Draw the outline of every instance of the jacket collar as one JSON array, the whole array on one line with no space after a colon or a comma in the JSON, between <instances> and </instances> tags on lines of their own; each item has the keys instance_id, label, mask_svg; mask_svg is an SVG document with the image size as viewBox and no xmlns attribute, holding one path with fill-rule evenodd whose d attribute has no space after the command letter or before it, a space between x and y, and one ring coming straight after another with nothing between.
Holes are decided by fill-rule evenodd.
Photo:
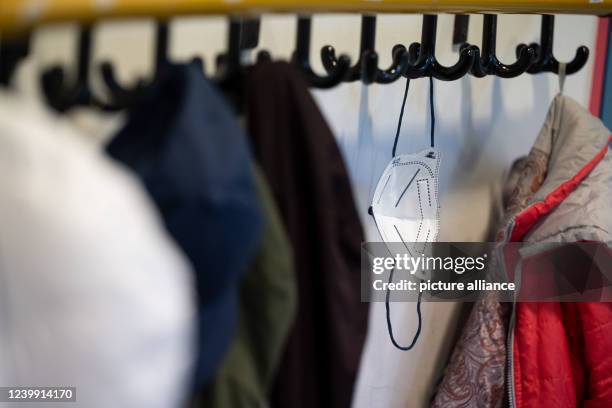
<instances>
[{"instance_id":1,"label":"jacket collar","mask_svg":"<svg viewBox=\"0 0 612 408\"><path fill-rule=\"evenodd\" d=\"M514 217L507 230L507 237L512 241L519 241L524 237L540 218L548 214L569 196L570 194L605 156L610 138L610 132L599 119L594 117L571 98L557 94L552 103L543 126L530 153L529 158L539 158L543 167L540 172L543 177L532 189L533 193L527 203L526 207ZM527 179L519 182L529 182ZM535 179L531 182L535 184Z\"/></svg>"},{"instance_id":2,"label":"jacket collar","mask_svg":"<svg viewBox=\"0 0 612 408\"><path fill-rule=\"evenodd\" d=\"M542 151L548 156L548 165L547 174L541 187L530 200L530 205L541 201L547 196L579 174L581 170L587 167L607 146L610 132L599 119L593 116L575 101L569 97L559 94L553 100L546 119L533 147Z\"/></svg>"}]
</instances>

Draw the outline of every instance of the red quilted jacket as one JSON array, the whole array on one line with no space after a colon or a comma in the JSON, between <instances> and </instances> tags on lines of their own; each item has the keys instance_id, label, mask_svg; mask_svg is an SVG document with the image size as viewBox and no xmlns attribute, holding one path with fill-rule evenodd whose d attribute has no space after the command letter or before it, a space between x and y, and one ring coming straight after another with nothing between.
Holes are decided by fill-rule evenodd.
<instances>
[{"instance_id":1,"label":"red quilted jacket","mask_svg":"<svg viewBox=\"0 0 612 408\"><path fill-rule=\"evenodd\" d=\"M606 302L516 302L515 307L515 321L509 370L514 382L508 385L510 401L518 408L545 407L563 407L612 408L612 303ZM606 143L578 172L560 184L540 201L531 205L514 217L510 241L520 241L540 224L550 221L544 219L553 211L575 211L585 214L581 225L570 225L560 222L556 229L579 230L573 238L577 241L588 237L586 230L594 228L609 229L602 225L589 225L589 213L578 206L588 206L594 195L607 193L598 204L606 205L596 210L611 213L612 197L610 187L592 182L588 185L582 184L592 172L608 183L612 180L612 168ZM563 204L580 185L585 192L568 206ZM588 191L596 188L602 188L597 191Z\"/></svg>"},{"instance_id":2,"label":"red quilted jacket","mask_svg":"<svg viewBox=\"0 0 612 408\"><path fill-rule=\"evenodd\" d=\"M454 350L445 375L433 402L432 407L516 407L520 408L551 407L612 407L612 302L518 302L506 309L493 295L476 303ZM545 122L522 168L506 210L506 221L498 237L500 241L521 241L537 245L567 245L584 241L601 243L609 270L612 257L612 154L608 146L612 141L609 129L570 98L558 95L553 102ZM521 293L533 289L535 282L528 277L521 282ZM578 276L591 276L588 267L574 272ZM513 270L504 262L505 271Z\"/></svg>"}]
</instances>

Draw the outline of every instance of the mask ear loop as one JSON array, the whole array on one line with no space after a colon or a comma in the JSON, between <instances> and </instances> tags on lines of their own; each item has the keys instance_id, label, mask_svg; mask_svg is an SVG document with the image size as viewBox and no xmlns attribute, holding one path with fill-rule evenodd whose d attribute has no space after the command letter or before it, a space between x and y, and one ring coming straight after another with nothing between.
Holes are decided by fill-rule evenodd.
<instances>
[{"instance_id":1,"label":"mask ear loop","mask_svg":"<svg viewBox=\"0 0 612 408\"><path fill-rule=\"evenodd\" d=\"M387 286L385 301L386 315L387 327L389 336L393 345L398 349L404 351L408 351L412 349L415 345L420 335L422 327L421 301L422 295L422 291L419 290L416 309L418 322L417 329L413 338L411 342L408 346L403 346L398 343L394 337L391 319L390 306L390 291ZM392 282L395 269L394 267L390 273L388 283Z\"/></svg>"},{"instance_id":2,"label":"mask ear loop","mask_svg":"<svg viewBox=\"0 0 612 408\"><path fill-rule=\"evenodd\" d=\"M392 158L396 156L396 150L399 138L403 117L405 106L407 99L408 92L409 90L410 80L411 79L407 78L401 107L398 123L396 133L392 150Z\"/></svg>"},{"instance_id":3,"label":"mask ear loop","mask_svg":"<svg viewBox=\"0 0 612 408\"><path fill-rule=\"evenodd\" d=\"M429 76L429 90L430 120L431 125L430 132L430 141L431 149L435 147L435 120L434 97L434 88L433 77Z\"/></svg>"},{"instance_id":4,"label":"mask ear loop","mask_svg":"<svg viewBox=\"0 0 612 408\"><path fill-rule=\"evenodd\" d=\"M433 77L429 77L429 90L430 120L431 124L430 131L430 144L432 148L435 147L435 120L434 97L433 98L434 88ZM392 150L392 158L396 156L396 151L402 124L405 107L406 102L410 83L410 79L407 78L398 122L396 133ZM565 71L563 66L563 82L565 77ZM562 91L562 84L561 86L561 93Z\"/></svg>"},{"instance_id":5,"label":"mask ear loop","mask_svg":"<svg viewBox=\"0 0 612 408\"><path fill-rule=\"evenodd\" d=\"M390 291L387 285L385 300L386 318L388 333L392 343L397 349L404 351L409 351L414 347L421 333L422 327L422 315L421 311L422 291L419 291L416 308L418 322L417 329L411 343L407 346L403 346L398 343L394 337L391 319L390 304ZM430 120L431 124L430 133L430 138L431 148L435 147L435 126L434 91L433 78L429 77L429 91ZM409 79L407 79L397 129L391 156L395 158L397 145L401 128L402 120L408 92L409 88ZM388 284L393 282L394 267L389 274Z\"/></svg>"}]
</instances>

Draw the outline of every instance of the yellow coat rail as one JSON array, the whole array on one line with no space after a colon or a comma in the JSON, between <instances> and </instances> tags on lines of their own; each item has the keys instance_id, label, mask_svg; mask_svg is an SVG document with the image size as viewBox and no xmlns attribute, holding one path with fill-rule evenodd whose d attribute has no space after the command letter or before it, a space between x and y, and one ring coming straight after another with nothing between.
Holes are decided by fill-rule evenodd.
<instances>
[{"instance_id":1,"label":"yellow coat rail","mask_svg":"<svg viewBox=\"0 0 612 408\"><path fill-rule=\"evenodd\" d=\"M555 14L559 13L604 15L612 13L612 0L563 0L559 1L541 0L514 0L480 1L436 0L432 1L420 0L302 0L295 1L276 0L0 0L0 31L8 33L26 30L42 23L68 21L89 22L105 18L150 16L155 17L168 17L182 15L228 14L257 14L265 12L308 13L352 12L367 13L521 13Z\"/></svg>"}]
</instances>

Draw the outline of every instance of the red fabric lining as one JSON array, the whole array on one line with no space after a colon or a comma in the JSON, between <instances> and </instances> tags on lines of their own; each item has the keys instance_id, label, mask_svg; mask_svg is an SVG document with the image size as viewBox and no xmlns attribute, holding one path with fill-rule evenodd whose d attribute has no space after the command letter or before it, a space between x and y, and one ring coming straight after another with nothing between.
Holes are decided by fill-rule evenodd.
<instances>
[{"instance_id":1,"label":"red fabric lining","mask_svg":"<svg viewBox=\"0 0 612 408\"><path fill-rule=\"evenodd\" d=\"M612 303L574 303L562 304L550 302L546 303L517 303L513 356L514 360L515 405L520 408L535 408L545 405L572 408L578 405L591 408L611 407L612 395L611 381L612 361L609 356L612 351L612 337L603 331L603 324L612 325ZM602 159L608 151L607 145L575 175L546 196L544 200L529 207L516 216L514 228L511 234L511 241L520 241L539 219L550 212L563 201ZM607 141L612 142L612 134Z\"/></svg>"},{"instance_id":2,"label":"red fabric lining","mask_svg":"<svg viewBox=\"0 0 612 408\"><path fill-rule=\"evenodd\" d=\"M519 213L514 219L514 227L511 234L510 241L515 242L521 241L525 235L541 217L547 214L562 202L603 158L609 149L607 143L602 150L574 176L569 180L563 183L553 191L547 195L543 201L534 204ZM612 141L612 134L607 142Z\"/></svg>"}]
</instances>

